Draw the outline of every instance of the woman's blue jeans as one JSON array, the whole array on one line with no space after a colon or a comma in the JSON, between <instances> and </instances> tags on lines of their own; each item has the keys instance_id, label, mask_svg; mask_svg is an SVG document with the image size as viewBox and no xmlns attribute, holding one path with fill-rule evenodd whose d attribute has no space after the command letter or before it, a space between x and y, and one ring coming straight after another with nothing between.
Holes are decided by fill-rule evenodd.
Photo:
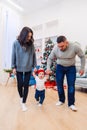
<instances>
[{"instance_id":1,"label":"woman's blue jeans","mask_svg":"<svg viewBox=\"0 0 87 130\"><path fill-rule=\"evenodd\" d=\"M65 101L65 94L63 85L64 81L64 76L66 75L67 82L68 88L67 86L68 92L68 106L73 105L74 105L75 99L75 87L76 73L76 67L75 66L65 67L61 65L58 64L56 70L56 78L57 86L58 90L59 100L60 101L64 103Z\"/></svg>"}]
</instances>

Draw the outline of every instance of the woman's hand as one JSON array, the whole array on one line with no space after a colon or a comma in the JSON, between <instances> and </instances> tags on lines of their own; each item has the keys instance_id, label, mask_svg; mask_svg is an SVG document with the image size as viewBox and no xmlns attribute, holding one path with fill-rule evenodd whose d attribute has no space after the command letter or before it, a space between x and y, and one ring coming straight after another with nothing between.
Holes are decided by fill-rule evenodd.
<instances>
[{"instance_id":1,"label":"woman's hand","mask_svg":"<svg viewBox=\"0 0 87 130\"><path fill-rule=\"evenodd\" d=\"M16 70L15 67L12 71L15 76L16 74Z\"/></svg>"}]
</instances>

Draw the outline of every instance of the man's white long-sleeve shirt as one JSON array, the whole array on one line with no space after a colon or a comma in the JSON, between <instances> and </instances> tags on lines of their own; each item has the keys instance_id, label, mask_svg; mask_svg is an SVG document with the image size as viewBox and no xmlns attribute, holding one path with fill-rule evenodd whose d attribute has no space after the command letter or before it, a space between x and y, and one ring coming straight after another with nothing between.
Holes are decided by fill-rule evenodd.
<instances>
[{"instance_id":1,"label":"man's white long-sleeve shirt","mask_svg":"<svg viewBox=\"0 0 87 130\"><path fill-rule=\"evenodd\" d=\"M73 43L69 43L69 44L65 51L62 51L59 49L57 44L55 45L51 53L48 58L47 63L47 69L51 70L50 69L50 67L55 56L57 59L57 64L59 64L65 67L67 67L75 65L75 58L77 54L81 60L81 69L84 70L85 64L85 56L82 50L79 46L78 44Z\"/></svg>"}]
</instances>

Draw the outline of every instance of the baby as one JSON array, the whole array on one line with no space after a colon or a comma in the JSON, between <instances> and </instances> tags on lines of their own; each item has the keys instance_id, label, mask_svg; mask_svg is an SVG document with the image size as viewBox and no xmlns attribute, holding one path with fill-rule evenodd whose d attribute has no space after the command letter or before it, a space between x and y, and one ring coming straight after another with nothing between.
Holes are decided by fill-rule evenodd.
<instances>
[{"instance_id":1,"label":"baby","mask_svg":"<svg viewBox=\"0 0 87 130\"><path fill-rule=\"evenodd\" d=\"M35 94L35 98L38 103L38 106L42 106L43 102L45 98L45 85L44 84L47 79L48 79L48 75L46 76L45 77L45 72L43 68L41 68L38 70L34 69L33 74L34 77L36 81L36 87ZM38 76L36 74L37 72Z\"/></svg>"}]
</instances>

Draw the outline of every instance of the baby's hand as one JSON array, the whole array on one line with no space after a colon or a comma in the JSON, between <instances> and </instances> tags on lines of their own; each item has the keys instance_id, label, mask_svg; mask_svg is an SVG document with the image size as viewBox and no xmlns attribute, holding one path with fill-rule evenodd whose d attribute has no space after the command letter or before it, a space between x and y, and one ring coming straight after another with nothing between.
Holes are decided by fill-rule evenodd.
<instances>
[{"instance_id":1,"label":"baby's hand","mask_svg":"<svg viewBox=\"0 0 87 130\"><path fill-rule=\"evenodd\" d=\"M37 71L37 69L35 67L33 71L36 73Z\"/></svg>"}]
</instances>

